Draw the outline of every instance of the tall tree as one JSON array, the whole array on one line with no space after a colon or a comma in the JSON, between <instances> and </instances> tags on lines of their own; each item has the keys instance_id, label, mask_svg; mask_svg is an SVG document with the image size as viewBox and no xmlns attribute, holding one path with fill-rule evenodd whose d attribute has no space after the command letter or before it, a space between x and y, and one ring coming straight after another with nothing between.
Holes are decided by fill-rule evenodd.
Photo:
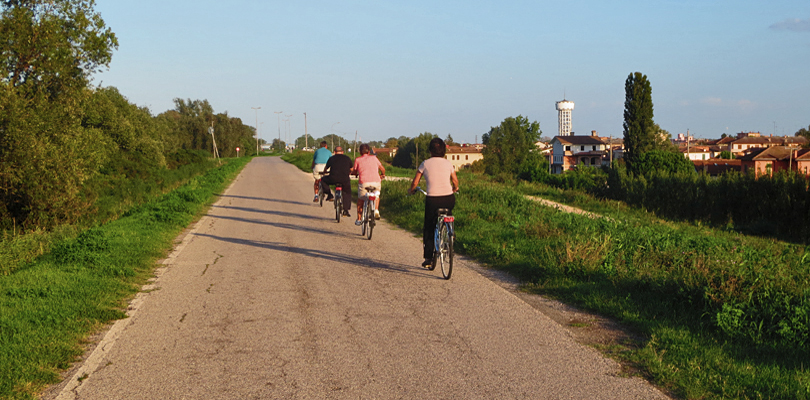
<instances>
[{"instance_id":1,"label":"tall tree","mask_svg":"<svg viewBox=\"0 0 810 400\"><path fill-rule=\"evenodd\" d=\"M631 170L636 172L632 163L640 158L639 157L648 151L655 149L657 133L653 119L652 88L646 76L639 72L629 74L625 84L625 103L623 128L625 151L625 160Z\"/></svg>"},{"instance_id":2,"label":"tall tree","mask_svg":"<svg viewBox=\"0 0 810 400\"><path fill-rule=\"evenodd\" d=\"M91 205L80 194L83 184L97 173L99 167L110 154L111 140L102 136L102 130L83 127L81 114L85 101L92 95L87 87L91 75L101 67L109 64L113 51L118 45L116 37L93 9L94 0L5 0L0 3L0 122L0 218L4 224L22 226L45 226L62 222L71 222Z\"/></svg>"},{"instance_id":3,"label":"tall tree","mask_svg":"<svg viewBox=\"0 0 810 400\"><path fill-rule=\"evenodd\" d=\"M489 132L484 134L482 140L486 146L483 151L485 170L490 175L506 174L516 176L524 169L524 162L529 159L530 153L535 147L535 143L542 133L539 127L539 123L535 121L530 123L527 117L519 116L506 118L498 127L492 127Z\"/></svg>"},{"instance_id":4,"label":"tall tree","mask_svg":"<svg viewBox=\"0 0 810 400\"><path fill-rule=\"evenodd\" d=\"M43 94L50 98L85 88L91 74L103 66L108 66L114 49L118 46L117 38L93 9L94 0L17 0L2 2L2 13L0 17L0 68L0 80L18 88L23 88L27 98L35 93Z\"/></svg>"},{"instance_id":5,"label":"tall tree","mask_svg":"<svg viewBox=\"0 0 810 400\"><path fill-rule=\"evenodd\" d=\"M796 132L794 136L798 137L801 136L806 137L804 138L810 139L810 126L807 127L809 128L802 128Z\"/></svg>"}]
</instances>

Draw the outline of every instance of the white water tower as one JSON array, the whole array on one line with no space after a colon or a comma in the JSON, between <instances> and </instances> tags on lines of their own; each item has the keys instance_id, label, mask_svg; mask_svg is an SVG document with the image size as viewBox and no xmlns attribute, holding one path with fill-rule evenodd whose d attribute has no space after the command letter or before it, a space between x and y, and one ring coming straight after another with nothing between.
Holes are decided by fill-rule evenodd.
<instances>
[{"instance_id":1,"label":"white water tower","mask_svg":"<svg viewBox=\"0 0 810 400\"><path fill-rule=\"evenodd\" d=\"M574 102L566 100L556 102L556 108L558 112L559 136L570 136L572 132L572 112L574 108Z\"/></svg>"}]
</instances>

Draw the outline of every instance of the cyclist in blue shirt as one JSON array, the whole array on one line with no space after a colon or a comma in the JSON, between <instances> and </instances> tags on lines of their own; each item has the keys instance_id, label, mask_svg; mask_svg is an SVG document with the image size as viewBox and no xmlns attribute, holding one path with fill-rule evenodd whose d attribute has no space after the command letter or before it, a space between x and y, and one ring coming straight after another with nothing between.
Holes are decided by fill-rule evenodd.
<instances>
[{"instance_id":1,"label":"cyclist in blue shirt","mask_svg":"<svg viewBox=\"0 0 810 400\"><path fill-rule=\"evenodd\" d=\"M319 148L314 152L312 167L313 176L315 180L314 187L314 202L319 202L318 191L321 177L320 172L322 173L327 162L332 155L327 146L327 141L322 141Z\"/></svg>"}]
</instances>

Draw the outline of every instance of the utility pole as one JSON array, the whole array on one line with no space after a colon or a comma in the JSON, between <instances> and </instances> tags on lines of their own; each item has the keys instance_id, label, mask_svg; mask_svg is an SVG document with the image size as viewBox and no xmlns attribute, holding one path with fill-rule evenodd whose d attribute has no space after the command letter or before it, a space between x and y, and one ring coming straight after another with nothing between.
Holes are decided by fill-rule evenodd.
<instances>
[{"instance_id":1,"label":"utility pole","mask_svg":"<svg viewBox=\"0 0 810 400\"><path fill-rule=\"evenodd\" d=\"M357 144L357 130L356 130L354 143L352 151L352 154L355 155Z\"/></svg>"},{"instance_id":2,"label":"utility pole","mask_svg":"<svg viewBox=\"0 0 810 400\"><path fill-rule=\"evenodd\" d=\"M307 117L306 112L304 112L305 120L305 148L309 147L308 146L308 139L307 122Z\"/></svg>"},{"instance_id":3,"label":"utility pole","mask_svg":"<svg viewBox=\"0 0 810 400\"><path fill-rule=\"evenodd\" d=\"M289 146L289 136L291 136L291 122L290 118L292 114L288 115L284 116L287 117L286 121L288 126L285 126L286 130L285 143L285 148Z\"/></svg>"},{"instance_id":4,"label":"utility pole","mask_svg":"<svg viewBox=\"0 0 810 400\"><path fill-rule=\"evenodd\" d=\"M250 107L255 110L256 116L256 154L258 157L259 149L259 130L258 119L257 114L258 116L258 110L262 108L260 107Z\"/></svg>"}]
</instances>

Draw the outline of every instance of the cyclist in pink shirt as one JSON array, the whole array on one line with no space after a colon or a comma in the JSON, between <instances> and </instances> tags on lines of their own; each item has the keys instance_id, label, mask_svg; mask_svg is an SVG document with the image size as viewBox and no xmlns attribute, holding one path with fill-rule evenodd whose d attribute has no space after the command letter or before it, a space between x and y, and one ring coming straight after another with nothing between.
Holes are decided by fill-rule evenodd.
<instances>
[{"instance_id":1,"label":"cyclist in pink shirt","mask_svg":"<svg viewBox=\"0 0 810 400\"><path fill-rule=\"evenodd\" d=\"M375 155L370 155L370 147L366 144L362 144L359 148L361 156L355 159L354 166L351 173L358 176L358 211L356 225L362 225L362 212L364 203L363 198L366 194L366 187L373 187L373 190L379 192L381 188L381 181L385 176L385 169ZM375 204L375 219L380 219L379 208L379 204L380 198L378 194Z\"/></svg>"}]
</instances>

